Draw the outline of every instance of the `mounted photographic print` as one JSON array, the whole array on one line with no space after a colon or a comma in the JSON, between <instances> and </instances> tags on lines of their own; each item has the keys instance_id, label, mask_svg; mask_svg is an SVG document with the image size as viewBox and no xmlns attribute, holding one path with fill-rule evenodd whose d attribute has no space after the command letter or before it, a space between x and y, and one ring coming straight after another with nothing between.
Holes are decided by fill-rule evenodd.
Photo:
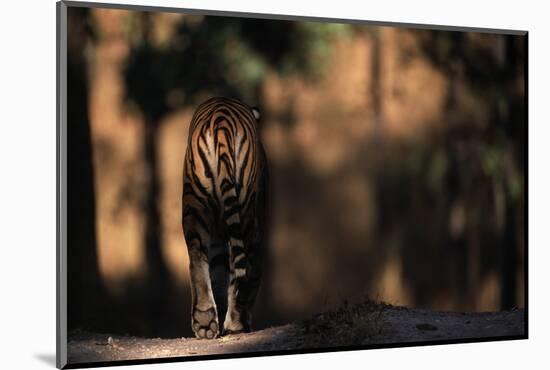
<instances>
[{"instance_id":1,"label":"mounted photographic print","mask_svg":"<svg viewBox=\"0 0 550 370\"><path fill-rule=\"evenodd\" d=\"M527 32L228 12L63 1L58 4L58 246L57 366L67 368L350 350L527 338Z\"/></svg>"}]
</instances>

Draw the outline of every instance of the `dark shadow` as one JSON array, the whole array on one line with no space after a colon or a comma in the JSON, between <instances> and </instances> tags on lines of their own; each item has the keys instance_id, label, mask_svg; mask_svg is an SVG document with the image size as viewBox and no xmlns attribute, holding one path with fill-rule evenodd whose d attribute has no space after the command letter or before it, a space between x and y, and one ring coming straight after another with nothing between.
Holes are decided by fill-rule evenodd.
<instances>
[{"instance_id":1,"label":"dark shadow","mask_svg":"<svg viewBox=\"0 0 550 370\"><path fill-rule=\"evenodd\" d=\"M189 305L184 293L186 288L171 285L166 267L160 253L160 238L158 210L156 206L158 191L157 179L158 175L153 164L153 172L150 195L145 205L149 215L146 230L148 270L152 278L146 281L127 281L124 297L115 297L107 293L103 280L99 272L96 239L96 221L93 158L88 106L89 92L87 65L84 50L94 37L90 24L90 15L88 9L69 7L68 12L68 150L68 321L69 338L74 335L76 329L92 330L109 333L157 336L164 335L175 337L192 334L179 318ZM148 150L146 154L150 163L156 164L156 160L153 143L156 139L153 132L146 136ZM181 293L174 293L174 289L179 289Z\"/></svg>"},{"instance_id":2,"label":"dark shadow","mask_svg":"<svg viewBox=\"0 0 550 370\"><path fill-rule=\"evenodd\" d=\"M68 54L67 71L67 112L68 148L67 164L68 176L67 183L68 191L67 228L68 238L67 242L68 256L68 328L84 325L93 320L106 298L104 287L99 273L96 246L96 232L94 178L92 160L92 149L88 105L88 86L87 67L84 55L84 47L89 36L88 9L69 7L68 12L68 29L67 50Z\"/></svg>"},{"instance_id":3,"label":"dark shadow","mask_svg":"<svg viewBox=\"0 0 550 370\"><path fill-rule=\"evenodd\" d=\"M378 206L381 217L381 233L392 229L401 235L401 253L405 275L410 283L417 305L430 307L437 296L453 297L457 309L476 310L482 283L491 273L497 272L501 310L524 305L517 293L518 282L524 275L522 256L524 234L521 217L524 213L525 134L526 130L524 84L526 36L509 36L433 31L417 31L417 35L423 42L423 53L444 76L449 83L444 122L439 125L441 129L430 134L425 142L410 145L397 143L386 152L388 160L383 171L378 176ZM466 93L474 96L477 104L466 106L464 100ZM486 113L487 122L475 118Z\"/></svg>"}]
</instances>

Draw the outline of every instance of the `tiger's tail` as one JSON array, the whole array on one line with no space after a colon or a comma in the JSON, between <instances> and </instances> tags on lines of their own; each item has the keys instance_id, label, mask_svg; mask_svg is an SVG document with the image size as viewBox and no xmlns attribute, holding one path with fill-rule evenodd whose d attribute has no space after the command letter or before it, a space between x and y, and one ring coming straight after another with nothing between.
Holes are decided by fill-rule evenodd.
<instances>
[{"instance_id":1,"label":"tiger's tail","mask_svg":"<svg viewBox=\"0 0 550 370\"><path fill-rule=\"evenodd\" d=\"M223 214L223 220L225 225L229 243L230 259L230 270L232 274L230 282L236 279L243 279L246 275L246 257L241 220L241 206L239 202L235 181L231 179L227 179L227 181L222 182Z\"/></svg>"}]
</instances>

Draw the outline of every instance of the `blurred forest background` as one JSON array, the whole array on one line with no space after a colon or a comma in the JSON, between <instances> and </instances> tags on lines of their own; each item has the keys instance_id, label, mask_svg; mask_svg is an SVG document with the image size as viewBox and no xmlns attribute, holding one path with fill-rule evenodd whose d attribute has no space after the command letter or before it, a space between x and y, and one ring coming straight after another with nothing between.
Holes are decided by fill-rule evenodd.
<instances>
[{"instance_id":1,"label":"blurred forest background","mask_svg":"<svg viewBox=\"0 0 550 370\"><path fill-rule=\"evenodd\" d=\"M400 305L445 310L491 311L524 306L526 115L525 92L526 36L469 32L454 32L316 22L267 20L68 7L68 178L69 330L78 328L136 335L175 337L191 335L187 252L181 228L182 168L189 122L196 105L214 95L235 97L262 109L261 129L273 176L271 237L264 280L255 309L256 328L290 322L347 302L361 301L367 297Z\"/></svg>"}]
</instances>

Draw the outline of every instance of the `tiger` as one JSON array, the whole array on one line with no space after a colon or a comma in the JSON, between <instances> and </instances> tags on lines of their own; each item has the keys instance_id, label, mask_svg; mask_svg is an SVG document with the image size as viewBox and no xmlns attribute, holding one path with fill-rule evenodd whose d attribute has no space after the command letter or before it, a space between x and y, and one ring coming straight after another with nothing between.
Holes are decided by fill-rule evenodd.
<instances>
[{"instance_id":1,"label":"tiger","mask_svg":"<svg viewBox=\"0 0 550 370\"><path fill-rule=\"evenodd\" d=\"M232 98L214 97L200 104L195 111L190 123L188 140L184 163L182 207L182 225L188 253L192 304L191 317L191 328L198 339L213 339L219 336L251 331L251 311L257 295L262 275L267 223L268 169L266 156L259 134L260 111Z\"/></svg>"}]
</instances>

